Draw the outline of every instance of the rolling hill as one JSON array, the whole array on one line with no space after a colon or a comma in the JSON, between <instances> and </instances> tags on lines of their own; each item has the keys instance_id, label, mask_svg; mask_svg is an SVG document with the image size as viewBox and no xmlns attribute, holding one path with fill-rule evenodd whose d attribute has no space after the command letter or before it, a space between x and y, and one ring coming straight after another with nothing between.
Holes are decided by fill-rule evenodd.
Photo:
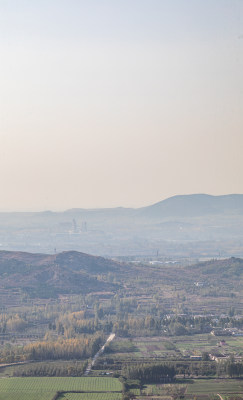
<instances>
[{"instance_id":1,"label":"rolling hill","mask_svg":"<svg viewBox=\"0 0 243 400\"><path fill-rule=\"evenodd\" d=\"M81 293L83 294L96 291L115 290L118 286L106 281L105 277L110 272L119 272L121 268L120 264L110 260L73 251L60 253L53 255L18 252L0 251L0 288L5 289L20 289L34 297L54 297L61 293ZM99 276L102 274L103 279Z\"/></svg>"}]
</instances>

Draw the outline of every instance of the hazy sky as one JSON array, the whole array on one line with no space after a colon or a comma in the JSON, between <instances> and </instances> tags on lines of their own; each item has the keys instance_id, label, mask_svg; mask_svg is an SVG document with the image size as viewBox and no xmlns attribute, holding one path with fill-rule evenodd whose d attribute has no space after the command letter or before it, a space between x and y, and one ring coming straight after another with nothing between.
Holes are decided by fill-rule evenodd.
<instances>
[{"instance_id":1,"label":"hazy sky","mask_svg":"<svg viewBox=\"0 0 243 400\"><path fill-rule=\"evenodd\" d=\"M75 207L143 206L151 204L173 195L191 193L207 193L212 194L243 193L243 0L0 0L0 210L59 210Z\"/></svg>"}]
</instances>

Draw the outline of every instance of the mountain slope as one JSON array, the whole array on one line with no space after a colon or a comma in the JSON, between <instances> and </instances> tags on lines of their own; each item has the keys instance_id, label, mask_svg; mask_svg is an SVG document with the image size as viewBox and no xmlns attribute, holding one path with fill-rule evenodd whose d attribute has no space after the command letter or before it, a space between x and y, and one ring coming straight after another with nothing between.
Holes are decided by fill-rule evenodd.
<instances>
[{"instance_id":1,"label":"mountain slope","mask_svg":"<svg viewBox=\"0 0 243 400\"><path fill-rule=\"evenodd\" d=\"M69 252L65 252L53 255L41 254L32 254L28 253L0 251L0 288L16 288L21 289L35 297L54 297L61 293L87 293L97 291L113 290L117 288L117 285L112 284L101 278L97 279L97 275L100 274L105 277L108 272L114 271L119 272L121 265L110 260L73 251Z\"/></svg>"},{"instance_id":2,"label":"mountain slope","mask_svg":"<svg viewBox=\"0 0 243 400\"><path fill-rule=\"evenodd\" d=\"M215 196L204 194L193 194L191 195L183 195L171 197L155 204L141 209L138 211L140 216L156 218L177 216L184 217L188 217L203 216L213 214L217 215L226 213L233 214L243 214L243 194L235 194L220 196Z\"/></svg>"}]
</instances>

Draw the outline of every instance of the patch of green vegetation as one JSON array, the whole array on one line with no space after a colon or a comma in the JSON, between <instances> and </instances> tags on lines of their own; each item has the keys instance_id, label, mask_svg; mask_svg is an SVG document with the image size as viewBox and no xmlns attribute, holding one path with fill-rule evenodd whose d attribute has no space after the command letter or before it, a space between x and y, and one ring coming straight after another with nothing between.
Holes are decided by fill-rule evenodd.
<instances>
[{"instance_id":1,"label":"patch of green vegetation","mask_svg":"<svg viewBox=\"0 0 243 400\"><path fill-rule=\"evenodd\" d=\"M166 350L176 350L176 348L175 344L170 341L165 341L164 340L163 345Z\"/></svg>"},{"instance_id":2,"label":"patch of green vegetation","mask_svg":"<svg viewBox=\"0 0 243 400\"><path fill-rule=\"evenodd\" d=\"M187 387L187 394L222 394L228 394L232 393L237 394L242 394L243 392L243 382L242 380L234 379L194 379L192 384L188 384Z\"/></svg>"},{"instance_id":3,"label":"patch of green vegetation","mask_svg":"<svg viewBox=\"0 0 243 400\"><path fill-rule=\"evenodd\" d=\"M116 341L110 342L110 343L105 349L105 353L129 353L138 351L137 347L136 347L132 341L126 340L118 340L120 341Z\"/></svg>"},{"instance_id":4,"label":"patch of green vegetation","mask_svg":"<svg viewBox=\"0 0 243 400\"><path fill-rule=\"evenodd\" d=\"M213 379L195 379L193 380L187 380L182 383L178 382L169 384L151 384L143 386L140 394L136 393L135 392L137 399L144 398L144 396L156 396L157 398L162 400L177 399L194 400L192 399L203 400L211 400L215 399L220 400L219 393L224 400L237 400L242 398L243 383L241 380Z\"/></svg>"},{"instance_id":5,"label":"patch of green vegetation","mask_svg":"<svg viewBox=\"0 0 243 400\"><path fill-rule=\"evenodd\" d=\"M120 393L66 393L62 395L61 395L58 400L60 399L67 400L121 400L122 398L122 394Z\"/></svg>"},{"instance_id":6,"label":"patch of green vegetation","mask_svg":"<svg viewBox=\"0 0 243 400\"><path fill-rule=\"evenodd\" d=\"M51 378L46 377L42 378L12 378L0 379L0 400L16 400L16 394L18 395L18 399L23 400L51 400L55 393L59 391L66 392L73 391L96 392L121 392L122 386L118 379L112 378L87 377L75 378L70 377L58 378Z\"/></svg>"},{"instance_id":7,"label":"patch of green vegetation","mask_svg":"<svg viewBox=\"0 0 243 400\"><path fill-rule=\"evenodd\" d=\"M17 400L15 399L22 400L52 400L55 394L55 392L50 392L46 393L42 391L38 392L30 392L32 393L24 392L20 393L22 392L16 391L18 392L9 392L11 393L4 392L0 392L0 400Z\"/></svg>"}]
</instances>

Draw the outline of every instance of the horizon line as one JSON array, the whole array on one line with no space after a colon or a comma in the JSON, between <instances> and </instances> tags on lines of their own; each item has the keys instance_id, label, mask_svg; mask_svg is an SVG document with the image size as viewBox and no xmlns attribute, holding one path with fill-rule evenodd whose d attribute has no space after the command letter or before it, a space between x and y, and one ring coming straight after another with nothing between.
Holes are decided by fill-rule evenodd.
<instances>
[{"instance_id":1,"label":"horizon line","mask_svg":"<svg viewBox=\"0 0 243 400\"><path fill-rule=\"evenodd\" d=\"M109 210L122 209L133 210L140 209L152 206L167 200L177 197L199 196L218 197L235 196L239 196L243 195L243 193L230 193L218 195L211 194L205 193L199 192L201 193L196 193L180 194L174 195L167 197L163 198L163 199L151 204L143 206L120 206L94 207L88 208L90 207L75 207L59 209L47 209L49 208L37 209L38 208L31 210L32 209L12 210L4 209L0 209L0 214L15 213L31 213L62 213L71 211L76 210L90 211L99 210Z\"/></svg>"}]
</instances>

